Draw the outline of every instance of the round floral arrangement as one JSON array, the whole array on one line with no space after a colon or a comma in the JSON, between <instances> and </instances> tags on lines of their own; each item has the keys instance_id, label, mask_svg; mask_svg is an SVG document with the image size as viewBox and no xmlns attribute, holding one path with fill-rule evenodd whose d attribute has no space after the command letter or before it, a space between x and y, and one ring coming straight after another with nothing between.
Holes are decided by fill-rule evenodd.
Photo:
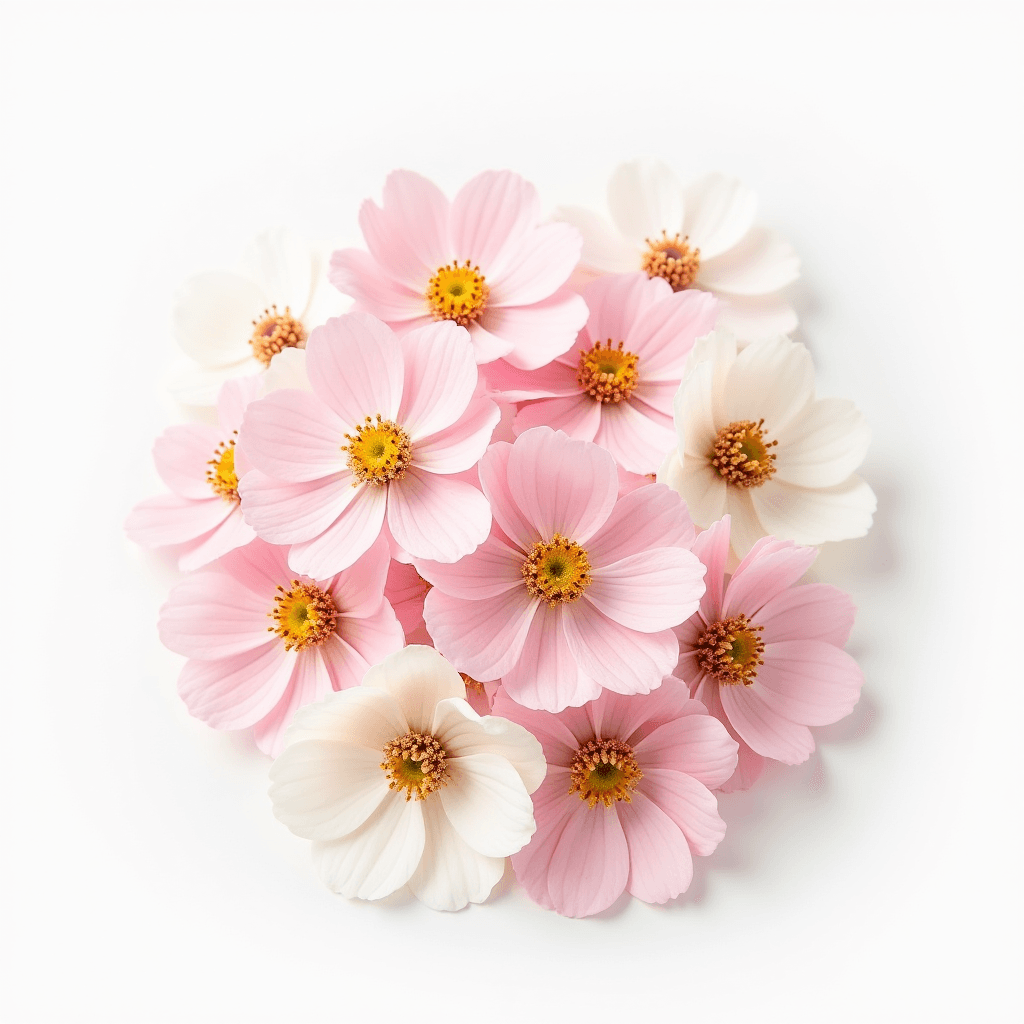
<instances>
[{"instance_id":1,"label":"round floral arrangement","mask_svg":"<svg viewBox=\"0 0 1024 1024\"><path fill-rule=\"evenodd\" d=\"M715 794L754 786L768 759L798 765L815 749L812 729L847 716L859 697L863 674L844 649L855 618L850 597L826 583L800 583L822 542L864 536L871 524L876 498L856 472L867 452L869 429L850 401L816 398L811 354L789 336L798 320L782 291L800 272L793 248L757 221L753 192L718 173L684 184L659 162L622 165L609 182L609 217L569 206L545 218L536 188L511 171L480 173L451 200L420 174L396 170L358 214L366 248L323 253L283 229L256 238L239 273L200 273L181 287L171 319L180 345L196 365L173 385L186 406L216 405L216 418L170 427L155 441L154 460L168 492L137 504L125 527L139 545L173 548L183 573L159 615L161 641L185 658L177 688L191 714L217 729L251 729L270 766L272 813L311 845L316 870L330 890L375 900L405 887L433 909L454 910L486 899L510 862L522 889L541 906L575 918L603 911L622 894L661 904L688 889L694 856L710 856L727 833Z\"/></svg>"}]
</instances>

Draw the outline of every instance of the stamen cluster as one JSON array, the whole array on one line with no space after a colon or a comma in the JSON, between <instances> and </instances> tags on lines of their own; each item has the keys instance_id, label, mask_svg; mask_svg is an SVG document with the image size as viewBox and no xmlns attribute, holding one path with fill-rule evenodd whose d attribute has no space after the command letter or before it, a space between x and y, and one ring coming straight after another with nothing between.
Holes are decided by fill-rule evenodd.
<instances>
[{"instance_id":1,"label":"stamen cluster","mask_svg":"<svg viewBox=\"0 0 1024 1024\"><path fill-rule=\"evenodd\" d=\"M660 277L668 281L674 291L680 291L689 287L696 279L700 265L700 248L691 249L688 243L688 236L680 237L678 233L670 238L664 230L661 239L645 239L648 246L641 259L641 267L651 278Z\"/></svg>"},{"instance_id":2,"label":"stamen cluster","mask_svg":"<svg viewBox=\"0 0 1024 1024\"><path fill-rule=\"evenodd\" d=\"M313 584L292 580L289 591L278 585L274 608L269 614L276 622L275 626L268 627L268 631L274 632L283 639L286 650L299 650L323 644L336 629L338 612L331 596Z\"/></svg>"},{"instance_id":3,"label":"stamen cluster","mask_svg":"<svg viewBox=\"0 0 1024 1024\"><path fill-rule=\"evenodd\" d=\"M235 468L235 447L236 441L234 437L226 441L220 442L215 450L213 458L207 461L212 468L206 472L207 481L214 492L227 500L238 503L240 499L238 492L238 478ZM237 430L232 432L237 436Z\"/></svg>"},{"instance_id":4,"label":"stamen cluster","mask_svg":"<svg viewBox=\"0 0 1024 1024\"><path fill-rule=\"evenodd\" d=\"M760 486L774 475L776 470L774 465L775 455L768 450L777 445L777 441L766 441L762 430L764 422L763 418L756 423L752 421L735 421L720 430L708 455L710 463L729 484L746 488Z\"/></svg>"},{"instance_id":5,"label":"stamen cluster","mask_svg":"<svg viewBox=\"0 0 1024 1024\"><path fill-rule=\"evenodd\" d=\"M389 779L389 790L405 790L405 800L410 800L414 795L419 801L448 783L447 754L444 748L432 735L415 732L410 732L387 743L383 749L385 760L379 765Z\"/></svg>"},{"instance_id":6,"label":"stamen cluster","mask_svg":"<svg viewBox=\"0 0 1024 1024\"><path fill-rule=\"evenodd\" d=\"M527 589L531 596L545 601L550 605L577 600L591 583L590 564L586 550L574 541L556 533L549 542L535 543L522 567L522 573Z\"/></svg>"},{"instance_id":7,"label":"stamen cluster","mask_svg":"<svg viewBox=\"0 0 1024 1024\"><path fill-rule=\"evenodd\" d=\"M764 643L759 635L763 630L762 626L752 624L746 615L742 614L713 624L697 639L695 646L698 663L702 669L715 677L720 683L751 685L756 677L758 667L763 664Z\"/></svg>"},{"instance_id":8,"label":"stamen cluster","mask_svg":"<svg viewBox=\"0 0 1024 1024\"><path fill-rule=\"evenodd\" d=\"M578 749L570 765L570 794L576 793L593 808L599 801L609 807L616 801L631 802L631 794L643 776L631 747L626 743L613 739L595 740L587 742Z\"/></svg>"},{"instance_id":9,"label":"stamen cluster","mask_svg":"<svg viewBox=\"0 0 1024 1024\"><path fill-rule=\"evenodd\" d=\"M638 355L623 350L624 343L620 341L615 349L612 340L608 339L603 346L597 341L591 350L581 350L577 378L579 385L583 391L602 403L619 402L630 397L639 382Z\"/></svg>"},{"instance_id":10,"label":"stamen cluster","mask_svg":"<svg viewBox=\"0 0 1024 1024\"><path fill-rule=\"evenodd\" d=\"M345 434L348 444L342 447L348 454L347 465L359 481L373 485L382 485L403 477L412 459L412 446L407 433L398 425L390 420L384 420L379 413L374 420L370 415L356 430L355 435Z\"/></svg>"},{"instance_id":11,"label":"stamen cluster","mask_svg":"<svg viewBox=\"0 0 1024 1024\"><path fill-rule=\"evenodd\" d=\"M488 285L478 266L471 266L467 259L462 266L456 261L439 269L429 280L426 296L434 320L451 320L461 326L466 326L481 315L485 308L489 293Z\"/></svg>"},{"instance_id":12,"label":"stamen cluster","mask_svg":"<svg viewBox=\"0 0 1024 1024\"><path fill-rule=\"evenodd\" d=\"M263 318L258 321L253 319L254 331L250 339L254 357L265 366L269 366L273 357L285 348L304 347L307 336L305 329L300 321L291 316L290 307L286 306L282 315L278 313L277 306L273 305L269 309L265 309Z\"/></svg>"}]
</instances>

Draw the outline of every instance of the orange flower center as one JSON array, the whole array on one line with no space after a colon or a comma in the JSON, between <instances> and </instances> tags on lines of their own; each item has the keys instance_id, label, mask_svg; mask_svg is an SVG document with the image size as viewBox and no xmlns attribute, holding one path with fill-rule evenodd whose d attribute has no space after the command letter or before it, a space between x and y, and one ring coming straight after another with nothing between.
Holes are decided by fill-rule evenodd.
<instances>
[{"instance_id":1,"label":"orange flower center","mask_svg":"<svg viewBox=\"0 0 1024 1024\"><path fill-rule=\"evenodd\" d=\"M758 666L763 664L764 643L759 635L763 630L762 626L752 624L746 616L742 614L713 624L699 637L695 645L698 663L702 669L715 677L720 683L751 685L756 677Z\"/></svg>"},{"instance_id":2,"label":"orange flower center","mask_svg":"<svg viewBox=\"0 0 1024 1024\"><path fill-rule=\"evenodd\" d=\"M286 650L298 650L322 645L335 630L337 623L337 609L331 596L313 584L292 580L290 589L286 590L281 586L276 587L279 592L275 599L275 606L269 614L277 624L267 628L273 632L283 639Z\"/></svg>"},{"instance_id":3,"label":"orange flower center","mask_svg":"<svg viewBox=\"0 0 1024 1024\"><path fill-rule=\"evenodd\" d=\"M575 792L593 808L599 801L608 806L617 801L631 802L631 794L643 776L631 747L619 740L607 739L595 740L587 742L578 749L570 765L570 794Z\"/></svg>"},{"instance_id":4,"label":"orange flower center","mask_svg":"<svg viewBox=\"0 0 1024 1024\"><path fill-rule=\"evenodd\" d=\"M452 320L461 326L466 326L481 315L486 307L489 291L484 275L480 273L478 266L470 266L468 259L462 267L458 262L439 268L428 284L426 298L434 320Z\"/></svg>"},{"instance_id":5,"label":"orange flower center","mask_svg":"<svg viewBox=\"0 0 1024 1024\"><path fill-rule=\"evenodd\" d=\"M385 760L379 765L389 780L389 789L405 792L406 802L415 796L418 801L446 785L449 779L446 750L432 735L415 732L410 732L387 743L383 750Z\"/></svg>"},{"instance_id":6,"label":"orange flower center","mask_svg":"<svg viewBox=\"0 0 1024 1024\"><path fill-rule=\"evenodd\" d=\"M762 419L756 423L752 421L735 421L720 430L708 455L711 464L728 484L747 488L760 486L773 476L776 470L774 465L775 455L769 451L778 441L766 441Z\"/></svg>"},{"instance_id":7,"label":"orange flower center","mask_svg":"<svg viewBox=\"0 0 1024 1024\"><path fill-rule=\"evenodd\" d=\"M304 327L300 321L291 316L290 309L287 305L282 315L278 313L276 304L269 309L265 309L262 320L253 321L254 331L249 341L255 358L265 366L269 366L273 356L286 348L296 347L301 348L305 346L307 334Z\"/></svg>"},{"instance_id":8,"label":"orange flower center","mask_svg":"<svg viewBox=\"0 0 1024 1024\"><path fill-rule=\"evenodd\" d=\"M619 402L629 398L639 382L638 365L638 356L623 349L623 342L619 342L616 348L612 348L612 340L608 338L603 348L599 341L589 351L581 349L577 378L579 385L583 391L600 403Z\"/></svg>"},{"instance_id":9,"label":"orange flower center","mask_svg":"<svg viewBox=\"0 0 1024 1024\"><path fill-rule=\"evenodd\" d=\"M641 267L651 278L660 277L668 281L674 291L680 291L690 286L696 279L700 265L700 249L689 247L688 236L681 237L677 233L670 238L664 230L661 239L646 239L648 247L641 257Z\"/></svg>"}]
</instances>

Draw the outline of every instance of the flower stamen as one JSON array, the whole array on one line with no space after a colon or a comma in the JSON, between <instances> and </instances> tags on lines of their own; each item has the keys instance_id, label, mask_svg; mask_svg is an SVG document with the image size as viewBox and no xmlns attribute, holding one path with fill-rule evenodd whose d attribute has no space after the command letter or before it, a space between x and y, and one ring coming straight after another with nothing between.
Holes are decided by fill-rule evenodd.
<instances>
[{"instance_id":1,"label":"flower stamen","mask_svg":"<svg viewBox=\"0 0 1024 1024\"><path fill-rule=\"evenodd\" d=\"M348 467L357 478L355 485L359 482L380 486L403 477L412 460L412 449L410 439L404 430L391 420L384 420L378 413L375 420L368 415L363 424L356 428L356 435L345 434L348 444L341 447L348 455Z\"/></svg>"},{"instance_id":2,"label":"flower stamen","mask_svg":"<svg viewBox=\"0 0 1024 1024\"><path fill-rule=\"evenodd\" d=\"M643 776L631 747L621 741L612 739L594 740L587 742L578 749L570 765L570 783L569 794L576 793L593 808L599 801L608 806L617 801L631 802L631 794Z\"/></svg>"},{"instance_id":3,"label":"flower stamen","mask_svg":"<svg viewBox=\"0 0 1024 1024\"><path fill-rule=\"evenodd\" d=\"M775 455L769 449L777 445L777 440L767 441L763 433L763 418L756 423L752 421L735 421L720 430L708 455L711 464L728 484L747 488L760 486L773 476L776 470L774 465Z\"/></svg>"},{"instance_id":4,"label":"flower stamen","mask_svg":"<svg viewBox=\"0 0 1024 1024\"><path fill-rule=\"evenodd\" d=\"M663 230L661 239L645 239L648 246L641 259L641 267L651 278L660 277L668 281L674 291L680 291L690 286L696 278L700 267L700 248L690 248L687 235L680 238L678 233L671 237Z\"/></svg>"},{"instance_id":5,"label":"flower stamen","mask_svg":"<svg viewBox=\"0 0 1024 1024\"><path fill-rule=\"evenodd\" d=\"M432 735L415 732L410 732L387 743L383 749L385 760L379 765L389 779L389 789L398 791L405 790L405 798L408 802L414 795L419 801L448 783L447 755L444 748Z\"/></svg>"},{"instance_id":6,"label":"flower stamen","mask_svg":"<svg viewBox=\"0 0 1024 1024\"><path fill-rule=\"evenodd\" d=\"M699 666L717 679L720 683L751 685L756 677L758 667L763 664L764 643L759 635L763 630L762 626L752 624L746 615L742 614L713 624L696 640L695 649Z\"/></svg>"},{"instance_id":7,"label":"flower stamen","mask_svg":"<svg viewBox=\"0 0 1024 1024\"><path fill-rule=\"evenodd\" d=\"M323 644L336 629L338 611L330 595L313 584L292 580L289 591L279 584L274 609L268 613L277 624L267 630L273 632L283 639L286 650L299 650Z\"/></svg>"},{"instance_id":8,"label":"flower stamen","mask_svg":"<svg viewBox=\"0 0 1024 1024\"><path fill-rule=\"evenodd\" d=\"M286 306L282 315L278 313L276 304L269 309L265 309L262 320L253 320L254 331L250 339L254 357L265 366L269 366L273 357L285 348L304 348L307 336L305 329L301 322L290 315L290 307Z\"/></svg>"},{"instance_id":9,"label":"flower stamen","mask_svg":"<svg viewBox=\"0 0 1024 1024\"><path fill-rule=\"evenodd\" d=\"M235 468L235 447L236 441L234 437L226 441L220 442L215 450L213 458L209 460L207 464L212 467L206 472L207 481L214 493L231 502L238 503L240 499L238 492L238 478ZM237 436L237 430L232 433Z\"/></svg>"},{"instance_id":10,"label":"flower stamen","mask_svg":"<svg viewBox=\"0 0 1024 1024\"><path fill-rule=\"evenodd\" d=\"M591 583L590 564L586 550L577 543L555 533L551 541L535 543L522 566L522 573L527 589L531 596L546 601L550 606L577 600Z\"/></svg>"},{"instance_id":11,"label":"flower stamen","mask_svg":"<svg viewBox=\"0 0 1024 1024\"><path fill-rule=\"evenodd\" d=\"M458 261L440 268L429 280L426 296L434 320L452 320L460 326L466 326L481 315L486 307L489 291L485 278L477 266L472 266L467 259L462 267Z\"/></svg>"},{"instance_id":12,"label":"flower stamen","mask_svg":"<svg viewBox=\"0 0 1024 1024\"><path fill-rule=\"evenodd\" d=\"M577 378L579 385L583 391L600 403L619 402L630 397L639 382L638 365L638 355L623 350L623 342L619 341L616 349L612 347L612 339L608 339L603 346L597 341L591 350L581 350Z\"/></svg>"}]
</instances>

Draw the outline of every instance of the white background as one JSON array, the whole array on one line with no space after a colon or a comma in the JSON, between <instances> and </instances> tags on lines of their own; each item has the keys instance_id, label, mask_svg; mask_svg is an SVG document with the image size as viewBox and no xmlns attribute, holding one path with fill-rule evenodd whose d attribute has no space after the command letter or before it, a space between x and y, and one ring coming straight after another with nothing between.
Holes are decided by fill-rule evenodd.
<instances>
[{"instance_id":1,"label":"white background","mask_svg":"<svg viewBox=\"0 0 1024 1024\"><path fill-rule=\"evenodd\" d=\"M1 1017L11 1021L859 1021L1003 1021L1020 1015L1021 453L1021 7L1015 4L461 4L3 6L0 348L4 551L2 637L3 875ZM774 771L751 792L722 799L729 835L681 899L664 908L623 900L595 920L567 921L531 905L506 877L489 904L444 916L401 897L370 905L330 896L313 874L306 845L273 820L266 796L266 760L244 735L215 734L187 716L174 691L180 659L159 647L154 621L174 571L121 538L129 506L159 488L148 457L154 435L176 417L162 384L174 351L166 320L172 291L192 271L233 264L251 234L287 222L311 235L357 245L356 208L396 165L424 171L450 192L482 168L512 166L539 185L545 202L603 206L604 181L617 162L638 155L662 156L684 174L719 168L750 181L761 198L761 218L791 238L805 262L796 298L823 394L854 397L875 428L865 474L879 493L879 515L868 539L825 547L815 572L853 592L861 612L850 647L868 677L862 701L849 720L819 732L819 750L804 767Z\"/></svg>"}]
</instances>

